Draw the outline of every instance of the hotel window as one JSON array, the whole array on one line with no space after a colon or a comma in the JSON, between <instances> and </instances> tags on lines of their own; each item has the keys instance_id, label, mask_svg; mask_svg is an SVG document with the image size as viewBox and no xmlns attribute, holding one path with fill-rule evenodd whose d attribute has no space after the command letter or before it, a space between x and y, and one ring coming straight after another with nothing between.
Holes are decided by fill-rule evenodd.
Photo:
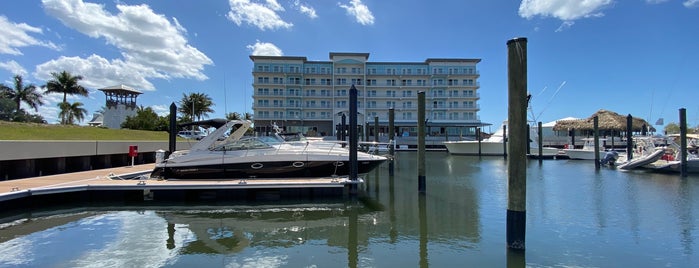
<instances>
[{"instance_id":1,"label":"hotel window","mask_svg":"<svg viewBox=\"0 0 699 268\"><path fill-rule=\"evenodd\" d=\"M449 102L449 108L458 108L458 102L454 101L455 102Z\"/></svg>"},{"instance_id":2,"label":"hotel window","mask_svg":"<svg viewBox=\"0 0 699 268\"><path fill-rule=\"evenodd\" d=\"M463 115L463 119L468 120L473 120L477 119L475 117L475 113L471 112L464 112Z\"/></svg>"},{"instance_id":3,"label":"hotel window","mask_svg":"<svg viewBox=\"0 0 699 268\"><path fill-rule=\"evenodd\" d=\"M258 88L258 95L269 95L269 89L267 88Z\"/></svg>"},{"instance_id":4,"label":"hotel window","mask_svg":"<svg viewBox=\"0 0 699 268\"><path fill-rule=\"evenodd\" d=\"M395 101L387 101L386 103L386 107L384 108L394 108L395 106Z\"/></svg>"},{"instance_id":5,"label":"hotel window","mask_svg":"<svg viewBox=\"0 0 699 268\"><path fill-rule=\"evenodd\" d=\"M337 69L336 67L336 72L342 74L343 74L347 72L347 68L345 67L338 67Z\"/></svg>"},{"instance_id":6,"label":"hotel window","mask_svg":"<svg viewBox=\"0 0 699 268\"><path fill-rule=\"evenodd\" d=\"M352 67L351 69L351 73L354 74L360 73L361 71L361 69L360 68Z\"/></svg>"},{"instance_id":7,"label":"hotel window","mask_svg":"<svg viewBox=\"0 0 699 268\"><path fill-rule=\"evenodd\" d=\"M410 90L406 90L402 92L403 97L412 97L412 91Z\"/></svg>"},{"instance_id":8,"label":"hotel window","mask_svg":"<svg viewBox=\"0 0 699 268\"><path fill-rule=\"evenodd\" d=\"M280 67L278 66L274 66L273 68L273 72L280 72Z\"/></svg>"},{"instance_id":9,"label":"hotel window","mask_svg":"<svg viewBox=\"0 0 699 268\"><path fill-rule=\"evenodd\" d=\"M455 120L459 119L458 117L458 113L449 113L449 119L451 120Z\"/></svg>"},{"instance_id":10,"label":"hotel window","mask_svg":"<svg viewBox=\"0 0 699 268\"><path fill-rule=\"evenodd\" d=\"M462 92L464 97L473 97L474 95L474 94L473 90L465 90Z\"/></svg>"},{"instance_id":11,"label":"hotel window","mask_svg":"<svg viewBox=\"0 0 699 268\"><path fill-rule=\"evenodd\" d=\"M372 74L376 74L376 68L370 68L369 70L368 68L368 73L374 75Z\"/></svg>"},{"instance_id":12,"label":"hotel window","mask_svg":"<svg viewBox=\"0 0 699 268\"><path fill-rule=\"evenodd\" d=\"M273 95L283 95L283 89L274 88L273 91Z\"/></svg>"},{"instance_id":13,"label":"hotel window","mask_svg":"<svg viewBox=\"0 0 699 268\"><path fill-rule=\"evenodd\" d=\"M269 107L269 100L258 100L258 106L261 107Z\"/></svg>"},{"instance_id":14,"label":"hotel window","mask_svg":"<svg viewBox=\"0 0 699 268\"><path fill-rule=\"evenodd\" d=\"M347 79L345 78L338 78L337 80L336 78L336 83L337 81L336 85L346 85L347 83Z\"/></svg>"},{"instance_id":15,"label":"hotel window","mask_svg":"<svg viewBox=\"0 0 699 268\"><path fill-rule=\"evenodd\" d=\"M464 101L463 103L463 107L466 108L474 108L475 106L473 101Z\"/></svg>"},{"instance_id":16,"label":"hotel window","mask_svg":"<svg viewBox=\"0 0 699 268\"><path fill-rule=\"evenodd\" d=\"M347 90L343 89L344 90L336 90L336 96L347 96Z\"/></svg>"},{"instance_id":17,"label":"hotel window","mask_svg":"<svg viewBox=\"0 0 699 268\"><path fill-rule=\"evenodd\" d=\"M389 97L395 97L395 91L389 90L386 91L386 96Z\"/></svg>"},{"instance_id":18,"label":"hotel window","mask_svg":"<svg viewBox=\"0 0 699 268\"><path fill-rule=\"evenodd\" d=\"M306 92L306 96L314 96L316 95L316 91L315 89L312 89L304 91Z\"/></svg>"},{"instance_id":19,"label":"hotel window","mask_svg":"<svg viewBox=\"0 0 699 268\"><path fill-rule=\"evenodd\" d=\"M274 118L278 118L282 119L284 118L283 116L283 112L279 111L274 111L273 114L274 114Z\"/></svg>"},{"instance_id":20,"label":"hotel window","mask_svg":"<svg viewBox=\"0 0 699 268\"><path fill-rule=\"evenodd\" d=\"M336 107L334 108L343 108L347 107L347 101L343 101L345 100L341 101L336 101Z\"/></svg>"},{"instance_id":21,"label":"hotel window","mask_svg":"<svg viewBox=\"0 0 699 268\"><path fill-rule=\"evenodd\" d=\"M368 97L376 97L376 95L377 91L375 90L371 90L369 91L368 92Z\"/></svg>"},{"instance_id":22,"label":"hotel window","mask_svg":"<svg viewBox=\"0 0 699 268\"><path fill-rule=\"evenodd\" d=\"M323 96L331 96L330 91L331 90L327 90L323 89L320 91L320 95Z\"/></svg>"},{"instance_id":23,"label":"hotel window","mask_svg":"<svg viewBox=\"0 0 699 268\"><path fill-rule=\"evenodd\" d=\"M367 79L366 81L368 86L375 85L373 86L377 85L376 79Z\"/></svg>"},{"instance_id":24,"label":"hotel window","mask_svg":"<svg viewBox=\"0 0 699 268\"><path fill-rule=\"evenodd\" d=\"M376 108L376 101L369 101L367 105L368 105L367 108Z\"/></svg>"},{"instance_id":25,"label":"hotel window","mask_svg":"<svg viewBox=\"0 0 699 268\"><path fill-rule=\"evenodd\" d=\"M426 74L426 70L422 68L418 68L420 69L417 69L417 74L420 75Z\"/></svg>"},{"instance_id":26,"label":"hotel window","mask_svg":"<svg viewBox=\"0 0 699 268\"><path fill-rule=\"evenodd\" d=\"M356 78L358 79L351 79L351 83L355 85L362 85L362 79L360 78Z\"/></svg>"},{"instance_id":27,"label":"hotel window","mask_svg":"<svg viewBox=\"0 0 699 268\"><path fill-rule=\"evenodd\" d=\"M395 86L396 84L396 83L395 79L387 79L386 81L386 85L389 86Z\"/></svg>"},{"instance_id":28,"label":"hotel window","mask_svg":"<svg viewBox=\"0 0 699 268\"><path fill-rule=\"evenodd\" d=\"M404 120L408 120L413 119L412 116L412 112L403 112L402 115L402 119Z\"/></svg>"},{"instance_id":29,"label":"hotel window","mask_svg":"<svg viewBox=\"0 0 699 268\"><path fill-rule=\"evenodd\" d=\"M281 107L283 106L283 102L280 100L273 100L273 106L276 107Z\"/></svg>"},{"instance_id":30,"label":"hotel window","mask_svg":"<svg viewBox=\"0 0 699 268\"><path fill-rule=\"evenodd\" d=\"M408 102L403 102L403 108L406 109L411 109L412 107L412 102L410 101L406 101Z\"/></svg>"},{"instance_id":31,"label":"hotel window","mask_svg":"<svg viewBox=\"0 0 699 268\"><path fill-rule=\"evenodd\" d=\"M269 82L269 77L258 77L258 83L263 84L268 84Z\"/></svg>"}]
</instances>

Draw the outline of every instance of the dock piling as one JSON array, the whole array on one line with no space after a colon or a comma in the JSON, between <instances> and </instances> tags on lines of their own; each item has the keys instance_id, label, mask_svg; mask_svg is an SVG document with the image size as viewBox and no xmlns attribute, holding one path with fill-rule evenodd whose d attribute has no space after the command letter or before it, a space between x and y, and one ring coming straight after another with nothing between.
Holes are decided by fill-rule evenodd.
<instances>
[{"instance_id":1,"label":"dock piling","mask_svg":"<svg viewBox=\"0 0 699 268\"><path fill-rule=\"evenodd\" d=\"M627 141L626 147L627 155L627 161L629 161L633 159L633 151L632 122L632 118L633 119L631 114L628 114L627 119L626 137Z\"/></svg>"},{"instance_id":2,"label":"dock piling","mask_svg":"<svg viewBox=\"0 0 699 268\"><path fill-rule=\"evenodd\" d=\"M687 177L687 129L686 112L686 108L679 108L680 134L680 173L681 177Z\"/></svg>"},{"instance_id":3,"label":"dock piling","mask_svg":"<svg viewBox=\"0 0 699 268\"><path fill-rule=\"evenodd\" d=\"M426 126L425 117L425 91L418 91L418 116L417 120L418 126L418 147L417 158L418 164L418 192L423 194L426 193L425 163L425 130Z\"/></svg>"},{"instance_id":4,"label":"dock piling","mask_svg":"<svg viewBox=\"0 0 699 268\"><path fill-rule=\"evenodd\" d=\"M388 139L389 137L389 156L390 154L391 158L389 161L389 175L392 176L394 175L395 147L394 149L395 139L395 127L394 123L395 117L395 112L393 107L392 106L389 110L389 131L388 129L389 134Z\"/></svg>"},{"instance_id":5,"label":"dock piling","mask_svg":"<svg viewBox=\"0 0 699 268\"><path fill-rule=\"evenodd\" d=\"M352 85L349 91L349 114L350 112L349 119L349 140L349 155L350 169L349 173L351 181L358 181L358 174L357 151L358 147L357 118L357 91L356 86ZM350 187L350 195L357 196L357 184L352 184Z\"/></svg>"},{"instance_id":6,"label":"dock piling","mask_svg":"<svg viewBox=\"0 0 699 268\"><path fill-rule=\"evenodd\" d=\"M174 102L172 102L169 108L170 108L169 123L169 153L164 157L166 158L172 153L176 150L176 142L175 140L177 131L176 122L177 108Z\"/></svg>"},{"instance_id":7,"label":"dock piling","mask_svg":"<svg viewBox=\"0 0 699 268\"><path fill-rule=\"evenodd\" d=\"M538 152L539 162L541 163L543 159L543 135L542 122L538 122L537 137L538 135Z\"/></svg>"},{"instance_id":8,"label":"dock piling","mask_svg":"<svg viewBox=\"0 0 699 268\"><path fill-rule=\"evenodd\" d=\"M509 149L510 157L507 162L508 175L508 202L506 230L507 249L520 250L525 250L526 214L526 154L527 120L526 116L527 102L527 38L515 38L507 41L508 53L508 125L510 129L509 141L505 147Z\"/></svg>"},{"instance_id":9,"label":"dock piling","mask_svg":"<svg viewBox=\"0 0 699 268\"><path fill-rule=\"evenodd\" d=\"M599 153L600 155L599 144L600 146L599 139L599 119L596 115L593 119L593 127L594 147L595 158L594 156L595 167L596 169L600 169L600 158Z\"/></svg>"}]
</instances>

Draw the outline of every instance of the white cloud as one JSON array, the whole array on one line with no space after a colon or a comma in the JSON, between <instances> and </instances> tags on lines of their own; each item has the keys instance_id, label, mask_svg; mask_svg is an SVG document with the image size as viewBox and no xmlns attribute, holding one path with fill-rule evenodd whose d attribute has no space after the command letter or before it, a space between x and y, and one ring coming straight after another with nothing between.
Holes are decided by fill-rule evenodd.
<instances>
[{"instance_id":1,"label":"white cloud","mask_svg":"<svg viewBox=\"0 0 699 268\"><path fill-rule=\"evenodd\" d=\"M309 18L314 19L318 17L314 8L310 6L305 3L300 3L300 1L299 0L295 0L293 4L301 13L307 15Z\"/></svg>"},{"instance_id":2,"label":"white cloud","mask_svg":"<svg viewBox=\"0 0 699 268\"><path fill-rule=\"evenodd\" d=\"M657 4L669 1L670 0L645 0L646 3L653 4Z\"/></svg>"},{"instance_id":3,"label":"white cloud","mask_svg":"<svg viewBox=\"0 0 699 268\"><path fill-rule=\"evenodd\" d=\"M151 105L153 106L149 106L152 108L154 112L160 116L169 116L170 112L169 106L167 105Z\"/></svg>"},{"instance_id":4,"label":"white cloud","mask_svg":"<svg viewBox=\"0 0 699 268\"><path fill-rule=\"evenodd\" d=\"M374 25L374 17L372 13L366 5L361 2L361 0L351 0L349 5L338 3L338 6L345 9L349 15L354 16L357 22L363 25Z\"/></svg>"},{"instance_id":5,"label":"white cloud","mask_svg":"<svg viewBox=\"0 0 699 268\"><path fill-rule=\"evenodd\" d=\"M0 62L0 69L4 69L10 72L14 75L19 75L24 77L27 75L27 71L20 64L13 60L9 60L11 61L4 62Z\"/></svg>"},{"instance_id":6,"label":"white cloud","mask_svg":"<svg viewBox=\"0 0 699 268\"><path fill-rule=\"evenodd\" d=\"M260 42L258 39L255 44L246 46L250 51L251 49L251 55L260 56L283 56L283 54L282 50L275 45L271 43Z\"/></svg>"},{"instance_id":7,"label":"white cloud","mask_svg":"<svg viewBox=\"0 0 699 268\"><path fill-rule=\"evenodd\" d=\"M37 78L46 78L47 73L65 70L85 77L85 86L103 87L118 84L127 84L147 90L154 89L152 84L145 79L150 78L194 78L200 80L209 79L203 72L204 66L213 64L212 60L199 50L189 45L184 35L186 29L175 19L171 22L161 15L157 14L147 5L116 5L119 13L114 15L106 11L101 4L85 3L81 0L42 0L46 12L59 20L65 25L93 38L104 38L107 43L119 49L124 59L108 60L94 54L86 59L75 57L63 57L37 66Z\"/></svg>"},{"instance_id":8,"label":"white cloud","mask_svg":"<svg viewBox=\"0 0 699 268\"><path fill-rule=\"evenodd\" d=\"M0 54L23 55L21 51L18 48L30 46L41 46L56 50L61 50L58 46L48 41L41 41L29 35L34 33L43 34L43 32L41 28L34 27L24 23L14 23L10 21L4 16L0 16L0 37Z\"/></svg>"},{"instance_id":9,"label":"white cloud","mask_svg":"<svg viewBox=\"0 0 699 268\"><path fill-rule=\"evenodd\" d=\"M683 2L683 5L688 8L692 8L699 7L699 0L686 0L687 1Z\"/></svg>"},{"instance_id":10,"label":"white cloud","mask_svg":"<svg viewBox=\"0 0 699 268\"><path fill-rule=\"evenodd\" d=\"M246 23L257 27L263 31L267 29L274 30L282 28L291 28L294 24L283 21L277 13L285 10L278 4L276 0L267 0L265 4L257 2L253 0L229 0L229 4L231 9L227 14L227 18L235 23L239 26L244 23Z\"/></svg>"},{"instance_id":11,"label":"white cloud","mask_svg":"<svg viewBox=\"0 0 699 268\"><path fill-rule=\"evenodd\" d=\"M82 86L95 89L122 84L126 84L140 90L155 90L153 84L146 80L146 77L157 77L158 73L152 68L141 66L135 66L121 60L114 60L110 61L102 57L93 54L87 58L73 57L67 57L63 56L57 59L46 62L37 66L34 75L37 79L47 81L52 79L51 72L59 72L64 70L74 75L80 75L84 78L79 82Z\"/></svg>"},{"instance_id":12,"label":"white cloud","mask_svg":"<svg viewBox=\"0 0 699 268\"><path fill-rule=\"evenodd\" d=\"M588 0L584 1L574 0L523 0L519 8L519 14L521 17L529 19L536 16L549 17L553 17L565 21L571 21L583 18L604 16L601 10L612 4L614 0Z\"/></svg>"}]
</instances>

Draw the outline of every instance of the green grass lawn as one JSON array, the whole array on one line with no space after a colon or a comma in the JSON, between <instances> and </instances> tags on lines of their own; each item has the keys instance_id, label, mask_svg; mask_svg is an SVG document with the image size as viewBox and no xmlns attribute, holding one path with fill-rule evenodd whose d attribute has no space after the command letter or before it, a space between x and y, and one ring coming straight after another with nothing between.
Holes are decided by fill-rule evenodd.
<instances>
[{"instance_id":1,"label":"green grass lawn","mask_svg":"<svg viewBox=\"0 0 699 268\"><path fill-rule=\"evenodd\" d=\"M22 123L0 121L0 140L159 140L168 141L168 133L163 131L150 131L121 129L109 129L85 126L73 126L44 124ZM178 140L184 140L179 137Z\"/></svg>"}]
</instances>

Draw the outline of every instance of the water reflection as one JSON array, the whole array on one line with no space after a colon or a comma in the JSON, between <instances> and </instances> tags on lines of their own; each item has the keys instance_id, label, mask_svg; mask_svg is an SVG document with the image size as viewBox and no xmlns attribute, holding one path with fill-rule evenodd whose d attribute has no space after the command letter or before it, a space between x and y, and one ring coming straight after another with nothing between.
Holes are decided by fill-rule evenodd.
<instances>
[{"instance_id":1,"label":"water reflection","mask_svg":"<svg viewBox=\"0 0 699 268\"><path fill-rule=\"evenodd\" d=\"M616 263L634 267L661 266L697 267L695 219L699 212L695 195L699 195L699 183L694 176L683 179L676 176L604 169L596 170L588 162L561 160L539 162L535 160L529 162L527 174L527 250L523 253L506 250L505 223L507 200L506 161L499 157L452 156L442 152L428 152L426 159L427 194L418 195L416 154L400 152L395 163L395 174L391 177L385 165L367 175L359 201L348 200L293 203L246 203L211 206L161 207L88 209L84 212L47 215L28 214L22 219L0 226L0 267L11 266L177 266L340 267L452 267L457 266L506 267L601 267Z\"/></svg>"}]
</instances>

